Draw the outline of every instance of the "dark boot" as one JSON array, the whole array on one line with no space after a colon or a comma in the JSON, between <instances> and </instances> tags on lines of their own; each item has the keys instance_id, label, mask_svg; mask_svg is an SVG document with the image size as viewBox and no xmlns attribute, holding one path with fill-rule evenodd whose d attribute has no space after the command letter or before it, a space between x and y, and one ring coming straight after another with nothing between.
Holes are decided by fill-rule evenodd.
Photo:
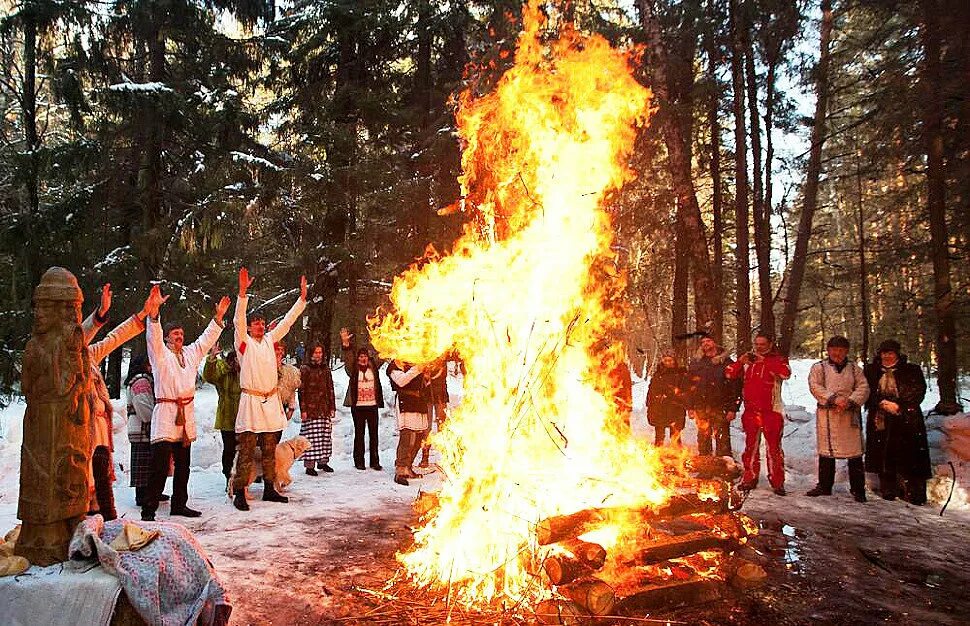
<instances>
[{"instance_id":1,"label":"dark boot","mask_svg":"<svg viewBox=\"0 0 970 626\"><path fill-rule=\"evenodd\" d=\"M818 456L818 482L815 488L807 492L808 497L831 496L835 475L835 459L830 457Z\"/></svg>"},{"instance_id":2,"label":"dark boot","mask_svg":"<svg viewBox=\"0 0 970 626\"><path fill-rule=\"evenodd\" d=\"M235 508L241 511L249 511L250 508L246 500L244 490L239 490L234 494L233 503Z\"/></svg>"},{"instance_id":3,"label":"dark boot","mask_svg":"<svg viewBox=\"0 0 970 626\"><path fill-rule=\"evenodd\" d=\"M880 473L880 492L882 497L886 500L891 501L897 499L898 491L897 477L895 473Z\"/></svg>"},{"instance_id":4,"label":"dark boot","mask_svg":"<svg viewBox=\"0 0 970 626\"><path fill-rule=\"evenodd\" d=\"M288 503L288 497L283 496L278 493L273 485L270 481L264 481L264 490L262 500L281 503Z\"/></svg>"},{"instance_id":5,"label":"dark boot","mask_svg":"<svg viewBox=\"0 0 970 626\"><path fill-rule=\"evenodd\" d=\"M854 497L858 502L866 502L865 487L865 470L862 456L848 459L848 467L850 487L850 491Z\"/></svg>"},{"instance_id":6,"label":"dark boot","mask_svg":"<svg viewBox=\"0 0 970 626\"><path fill-rule=\"evenodd\" d=\"M144 506L144 505L147 500L148 487L135 487L135 502L136 506L140 507Z\"/></svg>"},{"instance_id":7,"label":"dark boot","mask_svg":"<svg viewBox=\"0 0 970 626\"><path fill-rule=\"evenodd\" d=\"M172 506L170 511L170 515L175 516L181 516L193 518L201 516L201 512L190 508L187 506L183 505L181 506Z\"/></svg>"},{"instance_id":8,"label":"dark boot","mask_svg":"<svg viewBox=\"0 0 970 626\"><path fill-rule=\"evenodd\" d=\"M906 496L907 501L914 505L921 506L927 504L926 485L926 480L917 478L909 478L905 480Z\"/></svg>"}]
</instances>

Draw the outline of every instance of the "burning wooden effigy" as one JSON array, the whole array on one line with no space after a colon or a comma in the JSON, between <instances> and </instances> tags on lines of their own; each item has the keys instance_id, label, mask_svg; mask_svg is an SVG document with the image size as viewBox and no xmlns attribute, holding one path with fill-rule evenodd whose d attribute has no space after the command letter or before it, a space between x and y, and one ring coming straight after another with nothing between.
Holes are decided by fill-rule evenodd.
<instances>
[{"instance_id":1,"label":"burning wooden effigy","mask_svg":"<svg viewBox=\"0 0 970 626\"><path fill-rule=\"evenodd\" d=\"M633 77L637 50L617 51L603 37L581 35L552 8L533 0L523 10L523 28L512 65L486 94L474 83L459 98L456 124L463 144L460 209L469 217L464 235L449 250L415 265L394 280L390 305L368 321L372 344L382 356L418 364L439 362L444 354L457 354L466 366L462 399L432 440L446 479L440 492L419 502L423 514L414 534L414 545L398 555L404 578L413 588L441 594L447 605L467 610L502 610L532 617L576 613L576 620L623 610L641 611L674 598L710 596L721 560L711 557L743 540L743 522L732 509L723 461L690 461L684 448L659 449L632 435L627 418L616 410L623 390L614 373L628 366L622 341L627 310L623 264L616 253L608 202L635 175L628 166L639 128L649 121L651 92Z\"/></svg>"}]
</instances>

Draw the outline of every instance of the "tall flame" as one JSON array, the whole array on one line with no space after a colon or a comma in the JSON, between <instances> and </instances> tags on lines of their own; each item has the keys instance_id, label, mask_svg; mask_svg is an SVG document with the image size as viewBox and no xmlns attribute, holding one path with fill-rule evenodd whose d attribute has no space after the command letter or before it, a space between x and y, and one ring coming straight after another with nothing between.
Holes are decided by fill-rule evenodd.
<instances>
[{"instance_id":1,"label":"tall flame","mask_svg":"<svg viewBox=\"0 0 970 626\"><path fill-rule=\"evenodd\" d=\"M622 324L622 275L615 270L610 219L602 206L608 195L633 177L625 161L649 112L650 92L633 78L631 55L611 48L603 37L580 35L567 26L550 42L537 0L526 5L514 64L488 95L462 94L457 118L464 147L461 183L466 206L478 212L450 254L413 267L395 280L391 295L393 309L370 320L371 340L380 354L416 363L429 363L455 349L467 365L463 400L435 439L447 480L440 494L440 509L416 532L414 548L398 557L416 584L447 588L466 605L483 606L499 599L516 601L536 598L535 572L542 553L534 536L538 521L591 507L656 504L666 499L656 452L631 438L617 424L609 369L617 357L614 335ZM619 541L628 529L617 527L596 538Z\"/></svg>"}]
</instances>

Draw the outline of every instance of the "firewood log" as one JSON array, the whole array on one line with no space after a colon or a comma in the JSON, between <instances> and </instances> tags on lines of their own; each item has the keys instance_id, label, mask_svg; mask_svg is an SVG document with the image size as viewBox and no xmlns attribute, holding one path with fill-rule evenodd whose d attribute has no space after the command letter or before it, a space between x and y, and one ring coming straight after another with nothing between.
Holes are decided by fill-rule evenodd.
<instances>
[{"instance_id":1,"label":"firewood log","mask_svg":"<svg viewBox=\"0 0 970 626\"><path fill-rule=\"evenodd\" d=\"M537 538L540 545L547 545L580 535L606 520L605 509L585 509L572 514L550 517L540 521L537 527Z\"/></svg>"},{"instance_id":2,"label":"firewood log","mask_svg":"<svg viewBox=\"0 0 970 626\"><path fill-rule=\"evenodd\" d=\"M543 624L558 625L581 626L590 622L590 618L579 606L572 602L564 600L554 599L548 599L540 602L535 609L535 613L538 623Z\"/></svg>"},{"instance_id":3,"label":"firewood log","mask_svg":"<svg viewBox=\"0 0 970 626\"><path fill-rule=\"evenodd\" d=\"M687 469L695 474L700 478L711 478L716 477L731 481L735 480L740 477L743 472L742 466L729 457L709 456L696 456L687 461Z\"/></svg>"},{"instance_id":4,"label":"firewood log","mask_svg":"<svg viewBox=\"0 0 970 626\"><path fill-rule=\"evenodd\" d=\"M616 599L615 591L611 586L599 579L590 577L560 587L559 591L577 605L592 615L600 616L609 614L613 609Z\"/></svg>"},{"instance_id":5,"label":"firewood log","mask_svg":"<svg viewBox=\"0 0 970 626\"><path fill-rule=\"evenodd\" d=\"M539 522L537 526L537 540L540 545L546 545L582 535L609 520L611 516L634 516L644 522L667 519L693 513L705 513L716 514L728 512L728 503L726 499L711 500L703 499L695 494L673 495L668 501L657 507L631 508L596 508L582 510L572 514L549 517Z\"/></svg>"},{"instance_id":6,"label":"firewood log","mask_svg":"<svg viewBox=\"0 0 970 626\"><path fill-rule=\"evenodd\" d=\"M594 570L577 558L569 555L560 553L548 556L543 562L543 568L553 585L561 585L569 583L588 575Z\"/></svg>"},{"instance_id":7,"label":"firewood log","mask_svg":"<svg viewBox=\"0 0 970 626\"><path fill-rule=\"evenodd\" d=\"M560 544L569 552L592 569L597 570L601 568L605 562L607 555L607 551L599 544L578 539L567 539Z\"/></svg>"},{"instance_id":8,"label":"firewood log","mask_svg":"<svg viewBox=\"0 0 970 626\"><path fill-rule=\"evenodd\" d=\"M725 592L725 585L716 579L695 578L689 580L670 582L659 584L647 585L621 599L616 605L616 613L620 615L637 615L661 609L670 609L687 605L694 605L712 601L722 597Z\"/></svg>"},{"instance_id":9,"label":"firewood log","mask_svg":"<svg viewBox=\"0 0 970 626\"><path fill-rule=\"evenodd\" d=\"M672 535L683 535L693 532L709 529L716 529L739 539L746 537L748 534L736 513L725 513L723 514L704 514L683 516L657 522L652 526L656 529Z\"/></svg>"},{"instance_id":10,"label":"firewood log","mask_svg":"<svg viewBox=\"0 0 970 626\"><path fill-rule=\"evenodd\" d=\"M737 540L731 537L723 537L708 531L697 531L685 535L669 537L647 546L642 547L628 559L630 563L638 565L649 565L697 553L705 550L722 549L726 550L737 545Z\"/></svg>"}]
</instances>

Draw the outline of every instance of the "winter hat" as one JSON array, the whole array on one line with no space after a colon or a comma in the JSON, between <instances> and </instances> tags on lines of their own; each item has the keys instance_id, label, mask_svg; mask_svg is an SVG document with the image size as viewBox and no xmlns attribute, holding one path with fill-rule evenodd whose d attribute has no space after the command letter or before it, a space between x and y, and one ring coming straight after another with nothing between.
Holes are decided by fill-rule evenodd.
<instances>
[{"instance_id":1,"label":"winter hat","mask_svg":"<svg viewBox=\"0 0 970 626\"><path fill-rule=\"evenodd\" d=\"M826 347L831 348L843 348L848 349L850 346L850 342L846 337L842 336L833 336L827 341Z\"/></svg>"},{"instance_id":2,"label":"winter hat","mask_svg":"<svg viewBox=\"0 0 970 626\"><path fill-rule=\"evenodd\" d=\"M881 342L876 353L895 352L898 356L901 352L901 347L899 342L895 340L885 340Z\"/></svg>"},{"instance_id":3,"label":"winter hat","mask_svg":"<svg viewBox=\"0 0 970 626\"><path fill-rule=\"evenodd\" d=\"M661 352L661 358L669 357L677 360L677 355L676 351L671 348L667 348Z\"/></svg>"}]
</instances>

